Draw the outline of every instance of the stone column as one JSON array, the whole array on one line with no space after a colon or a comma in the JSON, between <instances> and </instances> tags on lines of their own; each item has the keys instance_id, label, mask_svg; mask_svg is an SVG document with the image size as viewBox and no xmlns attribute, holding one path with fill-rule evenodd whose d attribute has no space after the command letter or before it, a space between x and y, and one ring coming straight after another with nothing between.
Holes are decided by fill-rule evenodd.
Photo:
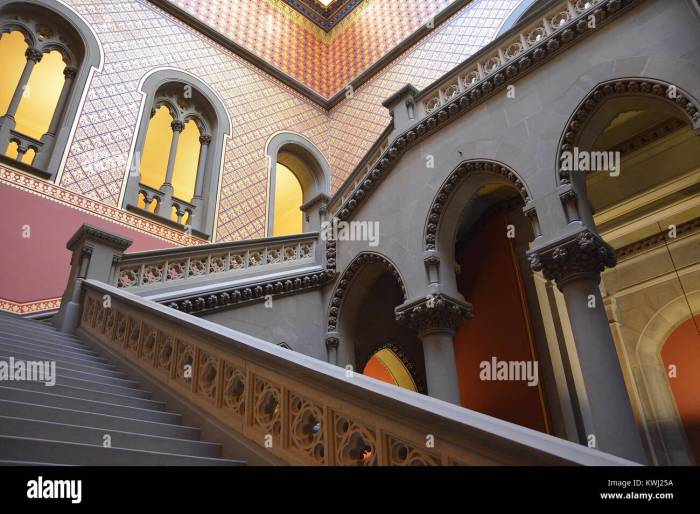
<instances>
[{"instance_id":1,"label":"stone column","mask_svg":"<svg viewBox=\"0 0 700 514\"><path fill-rule=\"evenodd\" d=\"M545 279L554 280L564 297L570 320L586 392L589 399L592 423L594 434L587 434L589 446L641 463L646 462L639 429L636 424L599 287L602 270L617 264L613 249L598 236L585 227L579 232L539 248L531 250L528 255L533 271L542 271Z\"/></svg>"},{"instance_id":2,"label":"stone column","mask_svg":"<svg viewBox=\"0 0 700 514\"><path fill-rule=\"evenodd\" d=\"M73 82L77 73L77 68L70 66L66 66L63 71L64 77L64 83L52 117L51 122L47 131L41 138L42 147L35 161L35 167L43 168L50 158L53 144L68 101Z\"/></svg>"},{"instance_id":3,"label":"stone column","mask_svg":"<svg viewBox=\"0 0 700 514\"><path fill-rule=\"evenodd\" d=\"M67 243L67 249L72 252L71 263L71 269L67 285L62 297L60 309L53 320L54 326L63 332L74 333L79 323L80 316L81 284L84 279L92 279L107 283L111 283L114 271L114 266L119 263L124 252L131 244L131 240L102 230L87 224L83 224Z\"/></svg>"},{"instance_id":4,"label":"stone column","mask_svg":"<svg viewBox=\"0 0 700 514\"><path fill-rule=\"evenodd\" d=\"M167 167L165 180L160 189L165 193L165 198L163 202L168 210L166 218L170 218L170 210L173 192L172 180L173 176L177 149L180 135L184 128L184 123L179 120L172 120L171 125L173 132Z\"/></svg>"},{"instance_id":5,"label":"stone column","mask_svg":"<svg viewBox=\"0 0 700 514\"><path fill-rule=\"evenodd\" d=\"M206 172L206 165L208 149L211 142L211 136L207 134L202 134L199 139L200 145L200 151L194 193L191 202L194 207L194 211L190 217L189 224L192 227L202 231L201 221L204 219L204 214L202 211L202 201L204 180Z\"/></svg>"},{"instance_id":6,"label":"stone column","mask_svg":"<svg viewBox=\"0 0 700 514\"><path fill-rule=\"evenodd\" d=\"M339 344L339 340L337 332L328 332L326 336L325 342L327 350L328 362L331 364L337 365L337 352Z\"/></svg>"},{"instance_id":7,"label":"stone column","mask_svg":"<svg viewBox=\"0 0 700 514\"><path fill-rule=\"evenodd\" d=\"M418 333L423 346L428 394L433 397L455 404L460 405L460 394L453 340L454 334L462 319L472 317L472 308L470 304L458 300L441 293L435 293L425 298L402 305L396 308L396 318L398 322L406 324Z\"/></svg>"},{"instance_id":8,"label":"stone column","mask_svg":"<svg viewBox=\"0 0 700 514\"><path fill-rule=\"evenodd\" d=\"M11 131L15 129L16 123L14 117L17 111L35 64L39 63L43 57L43 53L38 49L30 46L25 52L25 56L27 60L19 81L9 104L7 110L0 123L0 154L4 154L9 146L9 136Z\"/></svg>"}]
</instances>

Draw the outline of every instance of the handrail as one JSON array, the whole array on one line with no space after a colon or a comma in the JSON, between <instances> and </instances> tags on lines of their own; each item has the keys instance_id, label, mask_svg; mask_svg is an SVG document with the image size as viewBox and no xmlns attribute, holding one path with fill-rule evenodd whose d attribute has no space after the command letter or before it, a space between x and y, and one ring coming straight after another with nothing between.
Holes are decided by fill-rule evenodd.
<instances>
[{"instance_id":1,"label":"handrail","mask_svg":"<svg viewBox=\"0 0 700 514\"><path fill-rule=\"evenodd\" d=\"M285 263L290 264L306 264L315 258L319 235L318 231L288 236L281 236L252 240L218 243L182 248L172 248L126 254L116 267L113 280L114 284L122 288L131 288L175 281L244 269Z\"/></svg>"},{"instance_id":2,"label":"handrail","mask_svg":"<svg viewBox=\"0 0 700 514\"><path fill-rule=\"evenodd\" d=\"M197 406L220 423L288 464L333 465L483 465L516 464L635 465L629 461L382 382L195 317L171 309L95 280L84 280L79 335L100 343L129 361L150 377Z\"/></svg>"}]
</instances>

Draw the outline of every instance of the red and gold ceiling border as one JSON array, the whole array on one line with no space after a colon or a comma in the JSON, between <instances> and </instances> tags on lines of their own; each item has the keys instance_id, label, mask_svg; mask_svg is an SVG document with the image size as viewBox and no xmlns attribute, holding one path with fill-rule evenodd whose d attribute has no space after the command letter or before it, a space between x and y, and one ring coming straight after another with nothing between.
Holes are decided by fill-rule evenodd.
<instances>
[{"instance_id":1,"label":"red and gold ceiling border","mask_svg":"<svg viewBox=\"0 0 700 514\"><path fill-rule=\"evenodd\" d=\"M50 200L79 211L83 212L164 241L184 246L207 244L207 240L188 235L183 232L140 216L120 208L114 207L49 182L0 163L0 184L7 185Z\"/></svg>"},{"instance_id":2,"label":"red and gold ceiling border","mask_svg":"<svg viewBox=\"0 0 700 514\"><path fill-rule=\"evenodd\" d=\"M318 0L281 0L295 9L326 32L330 31L356 8L364 0L334 0L326 7Z\"/></svg>"}]
</instances>

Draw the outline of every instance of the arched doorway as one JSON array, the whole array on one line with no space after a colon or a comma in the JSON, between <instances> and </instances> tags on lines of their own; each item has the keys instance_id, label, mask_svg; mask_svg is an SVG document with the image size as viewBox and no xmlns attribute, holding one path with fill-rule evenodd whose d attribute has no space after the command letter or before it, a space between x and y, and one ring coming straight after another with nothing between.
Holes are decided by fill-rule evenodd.
<instances>
[{"instance_id":1,"label":"arched doorway","mask_svg":"<svg viewBox=\"0 0 700 514\"><path fill-rule=\"evenodd\" d=\"M461 321L454 338L454 343L462 406L508 421L544 432L549 432L549 421L544 399L543 377L546 367L541 366L533 328L533 314L538 315L536 302L532 302L532 290L525 289L524 275L530 273L525 261L525 252L533 236L529 221L522 211L523 202L519 192L511 186L498 182L487 182L479 188L463 212L455 240L454 251L458 290L474 307L474 318Z\"/></svg>"},{"instance_id":2,"label":"arched doorway","mask_svg":"<svg viewBox=\"0 0 700 514\"><path fill-rule=\"evenodd\" d=\"M681 419L686 436L696 464L700 462L700 372L700 320L700 314L688 319L677 327L666 340L661 351L661 355L679 415Z\"/></svg>"},{"instance_id":3,"label":"arched doorway","mask_svg":"<svg viewBox=\"0 0 700 514\"><path fill-rule=\"evenodd\" d=\"M348 367L388 383L423 393L425 392L425 370L422 346L415 332L396 321L395 308L405 302L405 292L402 279L393 264L381 255L371 252L362 252L348 265L338 281L331 300L328 331L336 334L339 341L337 352L337 365Z\"/></svg>"}]
</instances>

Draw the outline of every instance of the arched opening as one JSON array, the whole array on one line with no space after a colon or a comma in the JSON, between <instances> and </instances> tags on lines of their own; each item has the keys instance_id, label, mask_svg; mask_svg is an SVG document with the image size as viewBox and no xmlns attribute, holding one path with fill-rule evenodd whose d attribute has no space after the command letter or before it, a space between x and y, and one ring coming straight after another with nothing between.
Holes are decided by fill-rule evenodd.
<instances>
[{"instance_id":1,"label":"arched opening","mask_svg":"<svg viewBox=\"0 0 700 514\"><path fill-rule=\"evenodd\" d=\"M422 347L416 333L408 327L396 321L395 308L405 302L405 294L400 276L391 263L377 254L362 253L348 267L339 282L342 286L335 289L333 302L338 308L337 329L339 341L337 364L344 367L350 365L358 371L391 384L425 393L425 371Z\"/></svg>"},{"instance_id":2,"label":"arched opening","mask_svg":"<svg viewBox=\"0 0 700 514\"><path fill-rule=\"evenodd\" d=\"M30 2L3 2L0 8L0 67L3 71L3 79L0 85L0 156L12 164L19 165L25 170L45 178L55 178L58 174L74 119L80 106L82 92L94 68L101 65L101 50L94 34L78 15L64 5L44 0L37 0Z\"/></svg>"},{"instance_id":3,"label":"arched opening","mask_svg":"<svg viewBox=\"0 0 700 514\"><path fill-rule=\"evenodd\" d=\"M539 316L538 308L533 299L533 286L526 287L525 279L532 282L525 254L533 235L531 225L522 210L523 202L519 192L508 183L487 181L482 184L462 212L454 241L457 289L474 307L474 318L461 321L454 338L455 353L462 406L508 421L544 432L549 432L548 415L544 400L543 376L547 368L541 364L533 327L533 316Z\"/></svg>"},{"instance_id":4,"label":"arched opening","mask_svg":"<svg viewBox=\"0 0 700 514\"><path fill-rule=\"evenodd\" d=\"M699 286L696 277L700 268L700 254L697 249L700 238L700 144L693 114L697 112L697 102L674 85L653 79L620 79L597 85L571 116L560 150L562 183L571 190L561 198L569 223L582 223L598 233L617 254L617 266L603 271L600 287L606 313L617 348L629 395L650 461L662 464L687 464L691 458L673 402L659 354L665 338L664 333L648 328L658 322L655 318L673 300L677 302L684 319L698 315L698 305L690 298ZM558 315L566 321L568 313L560 307ZM684 367L695 366L697 362L689 359Z\"/></svg>"},{"instance_id":5,"label":"arched opening","mask_svg":"<svg viewBox=\"0 0 700 514\"><path fill-rule=\"evenodd\" d=\"M283 132L271 137L266 146L266 154L270 160L268 199L267 235L280 236L319 230L322 221L321 217L330 187L329 168L327 161L315 145L298 134Z\"/></svg>"},{"instance_id":6,"label":"arched opening","mask_svg":"<svg viewBox=\"0 0 700 514\"><path fill-rule=\"evenodd\" d=\"M135 136L134 151L129 169L134 172L128 174L123 199L126 208L168 223L203 238L209 238L213 234L219 183L219 176L225 135L231 130L228 115L217 95L199 80L179 70L165 69L154 71L143 79L140 89L144 94L144 115Z\"/></svg>"},{"instance_id":7,"label":"arched opening","mask_svg":"<svg viewBox=\"0 0 700 514\"><path fill-rule=\"evenodd\" d=\"M688 319L676 328L668 338L661 350L661 357L665 366L670 385L689 445L692 451L696 463L700 463L700 393L700 372L700 328L700 314Z\"/></svg>"}]
</instances>

